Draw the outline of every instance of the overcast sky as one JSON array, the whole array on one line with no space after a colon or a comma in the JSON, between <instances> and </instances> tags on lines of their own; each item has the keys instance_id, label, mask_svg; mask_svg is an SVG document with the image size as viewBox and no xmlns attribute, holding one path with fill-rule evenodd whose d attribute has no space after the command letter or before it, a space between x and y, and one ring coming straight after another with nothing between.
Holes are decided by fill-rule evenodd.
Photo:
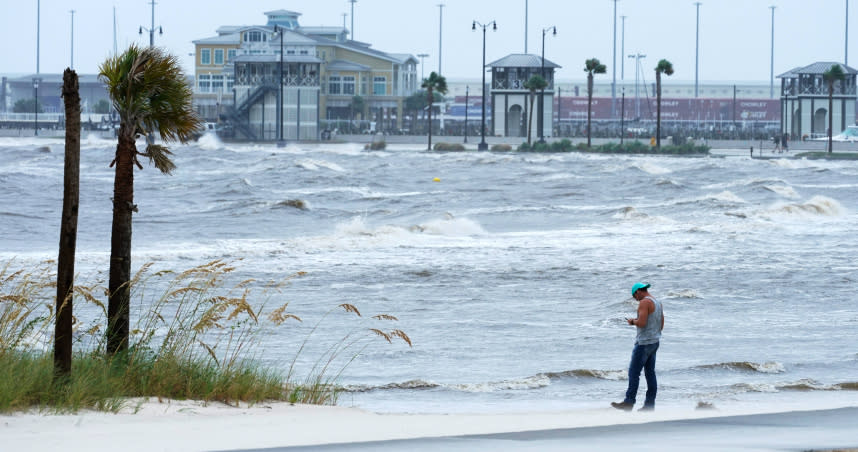
<instances>
[{"instance_id":1,"label":"overcast sky","mask_svg":"<svg viewBox=\"0 0 858 452\"><path fill-rule=\"evenodd\" d=\"M525 5L529 16L527 52L538 56L542 50L542 28L557 26L557 35L545 37L545 58L564 67L558 71L558 79L577 80L584 78L583 65L586 58L597 57L609 67L601 82L610 82L614 65L612 60L614 0L358 0L354 5L354 39L372 44L373 48L392 53L430 54L424 61L425 76L438 69L441 54L441 73L449 79L480 79L482 31L471 32L472 21L497 22L497 32L486 32L486 58L488 63L511 53L525 53ZM847 0L701 0L699 38L699 81L770 81L771 5L775 6L774 75L817 61L844 62ZM132 42L148 45L149 37L145 29L142 36L137 34L140 26L151 27L151 5L149 0L41 0L40 73L59 73L71 64L71 11L74 8L74 67L78 73L97 73L97 65L114 51L113 13L116 11L116 40L120 51ZM216 35L215 30L222 25L264 25L264 11L285 9L301 13L300 23L305 26L343 26L344 14L350 13L352 5L348 0L161 0L155 3L155 26L163 27L163 35L155 35L155 43L180 57L186 70L193 74L193 40ZM692 81L695 79L695 9L694 0L617 0L616 77L634 80L634 65L629 58L622 58L622 18L625 15L625 55L639 52L647 55L642 65L649 79L658 60L665 57L675 65L673 80ZM2 0L2 15L0 15L0 42L4 42L0 73L28 74L36 72L37 0ZM849 66L858 66L858 22L852 22ZM848 8L853 19L858 11L858 1ZM351 16L345 17L346 26L351 27ZM439 27L443 41L439 53Z\"/></svg>"}]
</instances>

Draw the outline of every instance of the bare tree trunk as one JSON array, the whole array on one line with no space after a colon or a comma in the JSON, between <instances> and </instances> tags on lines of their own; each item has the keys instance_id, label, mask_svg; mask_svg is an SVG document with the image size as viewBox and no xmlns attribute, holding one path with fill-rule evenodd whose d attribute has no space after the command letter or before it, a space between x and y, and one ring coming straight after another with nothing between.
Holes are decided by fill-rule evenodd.
<instances>
[{"instance_id":1,"label":"bare tree trunk","mask_svg":"<svg viewBox=\"0 0 858 452\"><path fill-rule=\"evenodd\" d=\"M62 97L64 101L66 122L65 133L64 192L59 248L57 278L56 317L54 340L54 367L55 377L67 377L71 375L72 353L74 273L79 200L80 148L80 101L78 76L74 70L66 69L63 75Z\"/></svg>"},{"instance_id":2,"label":"bare tree trunk","mask_svg":"<svg viewBox=\"0 0 858 452\"><path fill-rule=\"evenodd\" d=\"M107 354L114 355L128 349L130 315L130 293L132 226L132 213L136 208L133 203L133 189L136 146L133 133L129 134L126 129L135 125L123 123L120 128L115 164L116 168L114 184L113 215L109 280L109 294L107 336Z\"/></svg>"},{"instance_id":3,"label":"bare tree trunk","mask_svg":"<svg viewBox=\"0 0 858 452\"><path fill-rule=\"evenodd\" d=\"M656 149L660 151L660 143L661 115L661 72L656 71L657 106L657 119L656 142Z\"/></svg>"}]
</instances>

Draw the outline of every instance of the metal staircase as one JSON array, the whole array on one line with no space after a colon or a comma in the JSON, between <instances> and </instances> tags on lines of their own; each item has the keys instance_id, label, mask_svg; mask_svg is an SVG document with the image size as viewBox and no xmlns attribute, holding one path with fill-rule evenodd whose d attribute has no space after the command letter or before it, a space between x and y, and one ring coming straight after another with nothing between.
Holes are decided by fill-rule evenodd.
<instances>
[{"instance_id":1,"label":"metal staircase","mask_svg":"<svg viewBox=\"0 0 858 452\"><path fill-rule=\"evenodd\" d=\"M255 132L249 123L249 112L252 106L259 102L268 92L276 92L277 88L276 83L264 83L253 90L242 100L227 110L222 119L224 119L233 125L234 129L244 135L250 140L257 140L258 138Z\"/></svg>"}]
</instances>

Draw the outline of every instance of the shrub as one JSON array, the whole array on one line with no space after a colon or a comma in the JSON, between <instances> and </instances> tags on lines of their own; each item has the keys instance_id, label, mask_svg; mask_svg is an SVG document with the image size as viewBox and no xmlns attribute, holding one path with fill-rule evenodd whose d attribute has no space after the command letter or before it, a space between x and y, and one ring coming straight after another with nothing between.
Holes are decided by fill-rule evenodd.
<instances>
[{"instance_id":1,"label":"shrub","mask_svg":"<svg viewBox=\"0 0 858 452\"><path fill-rule=\"evenodd\" d=\"M382 140L380 141L374 141L365 145L364 148L366 150L385 150L386 148L386 142Z\"/></svg>"},{"instance_id":2,"label":"shrub","mask_svg":"<svg viewBox=\"0 0 858 452\"><path fill-rule=\"evenodd\" d=\"M464 145L460 143L453 143L437 142L433 147L434 150L445 151L464 151L465 149Z\"/></svg>"},{"instance_id":3,"label":"shrub","mask_svg":"<svg viewBox=\"0 0 858 452\"><path fill-rule=\"evenodd\" d=\"M495 144L491 146L491 150L494 151L511 151L513 147L507 144Z\"/></svg>"}]
</instances>

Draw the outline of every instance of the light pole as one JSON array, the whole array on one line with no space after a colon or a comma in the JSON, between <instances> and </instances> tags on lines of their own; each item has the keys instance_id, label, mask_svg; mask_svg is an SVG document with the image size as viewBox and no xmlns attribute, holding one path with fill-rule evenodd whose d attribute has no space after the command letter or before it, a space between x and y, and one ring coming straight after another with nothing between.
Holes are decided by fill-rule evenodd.
<instances>
[{"instance_id":1,"label":"light pole","mask_svg":"<svg viewBox=\"0 0 858 452\"><path fill-rule=\"evenodd\" d=\"M774 79L773 75L774 69L773 70L774 42L774 14L776 6L773 5L768 7L771 9L771 40L770 63L770 98L774 98Z\"/></svg>"},{"instance_id":2,"label":"light pole","mask_svg":"<svg viewBox=\"0 0 858 452\"><path fill-rule=\"evenodd\" d=\"M478 25L482 30L483 34L482 45L482 64L481 68L482 74L482 84L481 88L482 96L481 141L478 146L478 150L488 150L488 145L485 140L486 124L485 126L486 117L486 97L485 68L486 30L490 25L495 32L497 29L496 21L494 20L486 24L483 24L473 20L472 27L472 31L476 31Z\"/></svg>"},{"instance_id":3,"label":"light pole","mask_svg":"<svg viewBox=\"0 0 858 452\"><path fill-rule=\"evenodd\" d=\"M695 98L698 98L698 80L699 46L699 11L701 2L695 2L696 10L696 34L695 57Z\"/></svg>"},{"instance_id":4,"label":"light pole","mask_svg":"<svg viewBox=\"0 0 858 452\"><path fill-rule=\"evenodd\" d=\"M845 37L844 44L845 42L844 55L844 65L848 66L848 32L849 4L849 0L845 0Z\"/></svg>"},{"instance_id":5,"label":"light pole","mask_svg":"<svg viewBox=\"0 0 858 452\"><path fill-rule=\"evenodd\" d=\"M280 44L280 49L278 73L278 90L277 123L276 131L278 136L277 146L282 148L285 144L283 137L283 113L282 109L283 105L283 41L284 29L278 25L274 25L274 32L279 36ZM300 138L300 130L297 131L298 138Z\"/></svg>"},{"instance_id":6,"label":"light pole","mask_svg":"<svg viewBox=\"0 0 858 452\"><path fill-rule=\"evenodd\" d=\"M621 107L621 116L620 139L620 144L623 145L625 132L624 129L624 115L625 117L624 110L625 89L624 85L622 88Z\"/></svg>"},{"instance_id":7,"label":"light pole","mask_svg":"<svg viewBox=\"0 0 858 452\"><path fill-rule=\"evenodd\" d=\"M34 111L35 115L34 124L34 136L38 136L38 111L39 107L38 100L38 89L40 78L38 77L33 77L34 99Z\"/></svg>"},{"instance_id":8,"label":"light pole","mask_svg":"<svg viewBox=\"0 0 858 452\"><path fill-rule=\"evenodd\" d=\"M621 50L620 54L621 62L621 82L624 81L624 60L622 60L622 55L625 55L624 45L625 39L625 19L628 17L625 15L621 15L622 22L621 43Z\"/></svg>"},{"instance_id":9,"label":"light pole","mask_svg":"<svg viewBox=\"0 0 858 452\"><path fill-rule=\"evenodd\" d=\"M438 69L438 75L442 75L442 38L443 10L444 4L438 4L439 10L439 46Z\"/></svg>"},{"instance_id":10,"label":"light pole","mask_svg":"<svg viewBox=\"0 0 858 452\"><path fill-rule=\"evenodd\" d=\"M539 112L538 121L539 135L539 139L538 143L545 144L544 135L544 94L545 88L542 87L538 105ZM541 75L543 79L547 81L545 73L545 36L547 31L553 30L553 36L556 36L557 32L555 26L550 26L542 29L542 44L541 67Z\"/></svg>"},{"instance_id":11,"label":"light pole","mask_svg":"<svg viewBox=\"0 0 858 452\"><path fill-rule=\"evenodd\" d=\"M468 118L469 96L469 86L466 85L466 89L465 110L465 116L464 139L464 143L468 143Z\"/></svg>"},{"instance_id":12,"label":"light pole","mask_svg":"<svg viewBox=\"0 0 858 452\"><path fill-rule=\"evenodd\" d=\"M154 34L155 30L154 17L155 4L157 3L153 0L149 3L152 5L151 10L151 28L147 28L142 26L139 27L139 34L142 35L144 29L149 32L150 40L150 47L154 47ZM163 30L161 26L158 26L159 35L163 35Z\"/></svg>"},{"instance_id":13,"label":"light pole","mask_svg":"<svg viewBox=\"0 0 858 452\"><path fill-rule=\"evenodd\" d=\"M354 25L354 4L355 4L357 0L348 0L351 4L351 27L350 32L351 40L355 40Z\"/></svg>"},{"instance_id":14,"label":"light pole","mask_svg":"<svg viewBox=\"0 0 858 452\"><path fill-rule=\"evenodd\" d=\"M638 53L628 55L628 58L635 58L635 100L636 104L635 109L635 118L637 121L640 117L639 92L639 86L640 60L647 56L642 54Z\"/></svg>"},{"instance_id":15,"label":"light pole","mask_svg":"<svg viewBox=\"0 0 858 452\"><path fill-rule=\"evenodd\" d=\"M425 79L424 64L424 58L429 56L429 54L423 53L416 55L420 58L421 62L421 82Z\"/></svg>"},{"instance_id":16,"label":"light pole","mask_svg":"<svg viewBox=\"0 0 858 452\"><path fill-rule=\"evenodd\" d=\"M617 29L617 2L620 0L612 0L614 4L613 9L613 46L612 81L611 90L612 94L611 111L611 120L615 119L616 115L615 100L616 102L616 51Z\"/></svg>"},{"instance_id":17,"label":"light pole","mask_svg":"<svg viewBox=\"0 0 858 452\"><path fill-rule=\"evenodd\" d=\"M71 52L70 65L70 69L74 70L74 18L75 10L70 10L71 18L71 35L70 44Z\"/></svg>"},{"instance_id":18,"label":"light pole","mask_svg":"<svg viewBox=\"0 0 858 452\"><path fill-rule=\"evenodd\" d=\"M561 90L559 86L557 88L558 95L557 98L557 136L562 136L562 114L561 116L562 99Z\"/></svg>"}]
</instances>

